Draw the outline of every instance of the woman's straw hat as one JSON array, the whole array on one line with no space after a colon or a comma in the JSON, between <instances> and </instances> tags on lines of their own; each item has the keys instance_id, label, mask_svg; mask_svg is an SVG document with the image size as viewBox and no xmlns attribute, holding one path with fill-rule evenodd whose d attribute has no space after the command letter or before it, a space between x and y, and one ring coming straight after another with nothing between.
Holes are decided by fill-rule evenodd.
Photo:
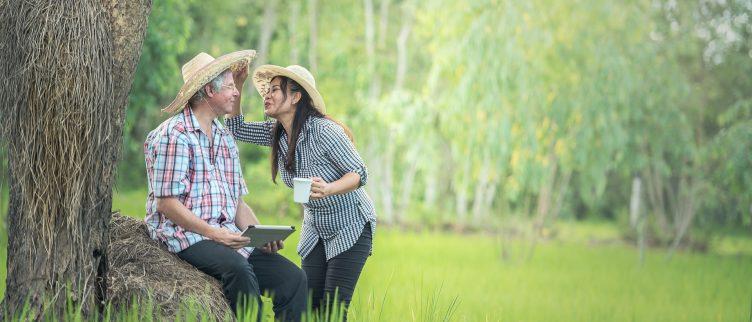
<instances>
[{"instance_id":1,"label":"woman's straw hat","mask_svg":"<svg viewBox=\"0 0 752 322\"><path fill-rule=\"evenodd\" d=\"M187 103L192 96L206 84L215 78L225 70L229 68L233 71L239 70L243 67L247 67L255 56L255 50L241 50L221 56L215 59L207 53L201 52L184 65L181 70L184 83L174 100L166 107L161 111L171 113L181 110Z\"/></svg>"},{"instance_id":2,"label":"woman's straw hat","mask_svg":"<svg viewBox=\"0 0 752 322\"><path fill-rule=\"evenodd\" d=\"M293 80L302 86L312 99L314 107L324 115L326 110L323 98L316 88L315 80L312 74L304 67L297 65L291 65L287 67L283 67L274 65L262 65L255 70L253 76L253 83L260 95L263 97L267 91L271 80L277 76L284 76Z\"/></svg>"}]
</instances>

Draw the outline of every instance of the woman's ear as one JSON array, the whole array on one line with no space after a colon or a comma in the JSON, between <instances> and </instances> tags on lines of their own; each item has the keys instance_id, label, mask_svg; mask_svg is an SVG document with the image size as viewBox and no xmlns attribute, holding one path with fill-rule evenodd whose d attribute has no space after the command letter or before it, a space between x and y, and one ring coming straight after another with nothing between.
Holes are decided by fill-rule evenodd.
<instances>
[{"instance_id":1,"label":"woman's ear","mask_svg":"<svg viewBox=\"0 0 752 322\"><path fill-rule=\"evenodd\" d=\"M292 104L294 105L298 103L300 100L302 96L303 95L299 92L293 92L292 100Z\"/></svg>"}]
</instances>

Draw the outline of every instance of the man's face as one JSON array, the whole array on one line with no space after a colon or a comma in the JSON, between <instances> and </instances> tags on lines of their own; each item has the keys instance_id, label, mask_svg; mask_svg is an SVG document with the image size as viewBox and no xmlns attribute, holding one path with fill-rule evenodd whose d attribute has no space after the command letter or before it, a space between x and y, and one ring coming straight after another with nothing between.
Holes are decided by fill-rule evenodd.
<instances>
[{"instance_id":1,"label":"man's face","mask_svg":"<svg viewBox=\"0 0 752 322\"><path fill-rule=\"evenodd\" d=\"M226 73L225 76L223 85L218 90L213 92L207 99L214 112L217 113L217 116L222 116L231 112L234 104L239 98L239 92L235 86L235 85L232 73Z\"/></svg>"}]
</instances>

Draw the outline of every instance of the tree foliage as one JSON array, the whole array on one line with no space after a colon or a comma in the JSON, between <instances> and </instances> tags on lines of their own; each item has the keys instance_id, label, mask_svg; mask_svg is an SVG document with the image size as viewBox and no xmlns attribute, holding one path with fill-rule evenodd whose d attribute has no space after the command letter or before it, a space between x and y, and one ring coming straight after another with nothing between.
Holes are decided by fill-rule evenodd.
<instances>
[{"instance_id":1,"label":"tree foliage","mask_svg":"<svg viewBox=\"0 0 752 322\"><path fill-rule=\"evenodd\" d=\"M179 66L200 50L215 55L242 48L259 48L264 35L269 35L268 63L317 65L316 80L332 116L350 125L371 172L368 187L384 220L395 222L432 220L474 225L510 214L530 215L545 225L558 217L624 217L634 176L644 179L646 211L660 234L676 238L687 223L750 226L752 199L750 161L752 70L749 1L677 1L637 0L619 2L534 0L526 2L486 0L464 3L442 0L366 0L359 2L337 0L324 2L292 1L270 8L246 0L211 7L201 3L165 2L156 4L129 110L126 161L121 164L123 186L143 186L140 144L147 130L166 117L155 111L167 103L180 85ZM268 150L241 145L252 189L272 187L259 183ZM243 104L249 118L261 119L260 100L252 88L245 89ZM310 29L310 19L317 19L316 30ZM285 198L264 198L278 202Z\"/></svg>"}]
</instances>

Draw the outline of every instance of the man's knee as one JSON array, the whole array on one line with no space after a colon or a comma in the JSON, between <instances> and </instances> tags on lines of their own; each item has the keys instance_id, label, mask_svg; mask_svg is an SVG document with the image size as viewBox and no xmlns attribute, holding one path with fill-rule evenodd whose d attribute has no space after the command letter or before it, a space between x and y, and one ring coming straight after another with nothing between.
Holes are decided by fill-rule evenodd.
<instances>
[{"instance_id":1,"label":"man's knee","mask_svg":"<svg viewBox=\"0 0 752 322\"><path fill-rule=\"evenodd\" d=\"M252 285L255 290L255 293L258 294L258 282L256 281L256 277L254 273L251 265L244 260L240 259L241 260L235 260L222 264L222 282L234 282L244 284L248 283Z\"/></svg>"},{"instance_id":2,"label":"man's knee","mask_svg":"<svg viewBox=\"0 0 752 322\"><path fill-rule=\"evenodd\" d=\"M284 282L277 287L277 292L274 296L275 302L279 304L295 302L300 302L304 303L307 296L308 287L307 286L307 278L305 272L301 269L296 267L293 269L287 269L285 275L283 276Z\"/></svg>"}]
</instances>

